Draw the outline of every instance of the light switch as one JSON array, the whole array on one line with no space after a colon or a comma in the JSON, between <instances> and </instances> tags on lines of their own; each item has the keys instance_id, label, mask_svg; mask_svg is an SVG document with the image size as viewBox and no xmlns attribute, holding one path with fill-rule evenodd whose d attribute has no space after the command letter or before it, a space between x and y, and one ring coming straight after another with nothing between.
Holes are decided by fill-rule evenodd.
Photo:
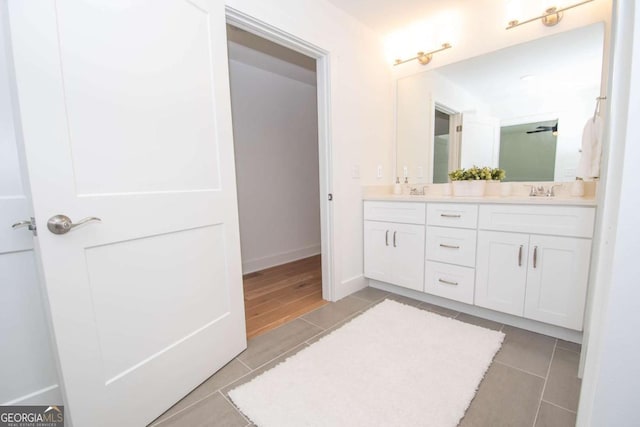
<instances>
[{"instance_id":1,"label":"light switch","mask_svg":"<svg viewBox=\"0 0 640 427\"><path fill-rule=\"evenodd\" d=\"M378 165L377 168L377 178L380 179L383 177L382 165Z\"/></svg>"},{"instance_id":2,"label":"light switch","mask_svg":"<svg viewBox=\"0 0 640 427\"><path fill-rule=\"evenodd\" d=\"M352 166L351 171L351 177L354 179L359 179L360 177L360 168L358 164L356 164Z\"/></svg>"}]
</instances>

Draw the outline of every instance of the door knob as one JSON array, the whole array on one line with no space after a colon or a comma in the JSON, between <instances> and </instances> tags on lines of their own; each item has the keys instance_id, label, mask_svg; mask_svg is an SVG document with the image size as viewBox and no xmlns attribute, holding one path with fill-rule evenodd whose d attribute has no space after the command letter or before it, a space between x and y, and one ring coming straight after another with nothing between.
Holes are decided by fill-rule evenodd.
<instances>
[{"instance_id":1,"label":"door knob","mask_svg":"<svg viewBox=\"0 0 640 427\"><path fill-rule=\"evenodd\" d=\"M29 230L35 230L35 220L36 219L32 218L28 220L23 220L12 224L12 229L17 229L23 227L28 227Z\"/></svg>"},{"instance_id":2,"label":"door knob","mask_svg":"<svg viewBox=\"0 0 640 427\"><path fill-rule=\"evenodd\" d=\"M88 222L94 221L101 222L101 219L96 217L88 217L81 220L74 224L70 218L65 215L59 214L50 218L47 223L47 227L52 233L57 234L65 234L72 230L72 229Z\"/></svg>"}]
</instances>

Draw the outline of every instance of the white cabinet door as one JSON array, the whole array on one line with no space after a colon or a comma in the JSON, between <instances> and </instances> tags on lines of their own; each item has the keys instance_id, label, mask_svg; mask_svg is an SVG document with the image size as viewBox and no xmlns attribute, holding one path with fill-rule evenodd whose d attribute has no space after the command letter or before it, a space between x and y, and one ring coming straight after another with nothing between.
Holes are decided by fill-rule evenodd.
<instances>
[{"instance_id":1,"label":"white cabinet door","mask_svg":"<svg viewBox=\"0 0 640 427\"><path fill-rule=\"evenodd\" d=\"M369 278L390 283L392 279L391 272L391 239L393 230L389 228L397 224L375 221L364 221L364 275Z\"/></svg>"},{"instance_id":2,"label":"white cabinet door","mask_svg":"<svg viewBox=\"0 0 640 427\"><path fill-rule=\"evenodd\" d=\"M364 275L369 278L416 290L422 291L424 286L424 249L425 229L423 225L404 224L374 221L364 221Z\"/></svg>"},{"instance_id":3,"label":"white cabinet door","mask_svg":"<svg viewBox=\"0 0 640 427\"><path fill-rule=\"evenodd\" d=\"M66 412L74 426L145 426L246 347L226 46L224 2L220 0L58 1L7 1L20 117L38 233L36 248L39 252L65 395ZM57 236L47 230L47 218L63 213L75 221L92 216L100 217L103 223L91 223Z\"/></svg>"},{"instance_id":4,"label":"white cabinet door","mask_svg":"<svg viewBox=\"0 0 640 427\"><path fill-rule=\"evenodd\" d=\"M393 224L394 228L391 238L391 242L393 250L392 263L392 283L404 287L416 290L422 291L424 287L424 271L425 231L425 227L421 225L403 224Z\"/></svg>"},{"instance_id":5,"label":"white cabinet door","mask_svg":"<svg viewBox=\"0 0 640 427\"><path fill-rule=\"evenodd\" d=\"M478 238L475 298L475 305L515 315L522 316L524 311L524 304L527 268L529 236L524 234L496 232L490 231L479 231Z\"/></svg>"},{"instance_id":6,"label":"white cabinet door","mask_svg":"<svg viewBox=\"0 0 640 427\"><path fill-rule=\"evenodd\" d=\"M528 318L576 330L582 330L583 318L589 269L591 240L575 238L532 235L530 239L530 251L527 278L527 287L524 316Z\"/></svg>"}]
</instances>

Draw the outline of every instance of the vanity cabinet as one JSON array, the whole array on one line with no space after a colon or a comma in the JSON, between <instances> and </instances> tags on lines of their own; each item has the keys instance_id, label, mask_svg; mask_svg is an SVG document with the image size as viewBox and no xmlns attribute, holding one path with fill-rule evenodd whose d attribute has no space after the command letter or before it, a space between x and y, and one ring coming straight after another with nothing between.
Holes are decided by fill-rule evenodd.
<instances>
[{"instance_id":1,"label":"vanity cabinet","mask_svg":"<svg viewBox=\"0 0 640 427\"><path fill-rule=\"evenodd\" d=\"M575 206L522 204L365 201L364 216L364 251L365 277L509 314L574 330L582 330L590 261L591 243L595 219L595 208L588 206Z\"/></svg>"},{"instance_id":2,"label":"vanity cabinet","mask_svg":"<svg viewBox=\"0 0 640 427\"><path fill-rule=\"evenodd\" d=\"M495 206L485 205L480 208L479 227L492 229L478 231L475 297L475 305L576 330L582 329L588 279L592 232L595 212L594 208L567 207Z\"/></svg>"},{"instance_id":3,"label":"vanity cabinet","mask_svg":"<svg viewBox=\"0 0 640 427\"><path fill-rule=\"evenodd\" d=\"M386 202L365 202L364 215L364 275L369 278L416 290L422 291L424 278L425 213L424 204L418 203Z\"/></svg>"}]
</instances>

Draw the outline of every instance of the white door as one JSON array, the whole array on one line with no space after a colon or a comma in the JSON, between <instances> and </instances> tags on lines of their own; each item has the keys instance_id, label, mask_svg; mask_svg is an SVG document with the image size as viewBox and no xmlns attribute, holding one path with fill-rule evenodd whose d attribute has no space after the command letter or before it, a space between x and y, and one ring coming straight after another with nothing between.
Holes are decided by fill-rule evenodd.
<instances>
[{"instance_id":1,"label":"white door","mask_svg":"<svg viewBox=\"0 0 640 427\"><path fill-rule=\"evenodd\" d=\"M526 283L529 235L524 234L484 231L479 231L478 238L475 297L475 305L519 316L523 316Z\"/></svg>"},{"instance_id":2,"label":"white door","mask_svg":"<svg viewBox=\"0 0 640 427\"><path fill-rule=\"evenodd\" d=\"M386 282L391 282L391 257L390 248L393 229L390 228L396 224L391 223L374 221L364 221L364 275L369 278Z\"/></svg>"},{"instance_id":3,"label":"white door","mask_svg":"<svg viewBox=\"0 0 640 427\"><path fill-rule=\"evenodd\" d=\"M466 112L462 114L462 128L460 148L460 167L467 168L476 165L481 167L486 166L497 167L499 162L500 128L500 124L498 119L493 117L479 115L475 113Z\"/></svg>"},{"instance_id":4,"label":"white door","mask_svg":"<svg viewBox=\"0 0 640 427\"><path fill-rule=\"evenodd\" d=\"M525 317L544 322L576 330L582 329L584 311L589 270L591 240L565 237L543 236L532 235L530 241L530 256L527 277L527 290L525 304Z\"/></svg>"},{"instance_id":5,"label":"white door","mask_svg":"<svg viewBox=\"0 0 640 427\"><path fill-rule=\"evenodd\" d=\"M404 287L416 290L423 291L424 287L424 262L425 240L425 226L421 225L405 224L391 224L393 227L391 231L390 240L392 247L392 255L391 259L392 273L392 283Z\"/></svg>"},{"instance_id":6,"label":"white door","mask_svg":"<svg viewBox=\"0 0 640 427\"><path fill-rule=\"evenodd\" d=\"M34 252L32 232L25 225L12 230L12 224L27 220L32 215L26 186L22 182L13 119L8 72L8 59L5 49L4 9L0 2L0 349L0 405L62 404L62 397L58 383L55 361L51 347Z\"/></svg>"},{"instance_id":7,"label":"white door","mask_svg":"<svg viewBox=\"0 0 640 427\"><path fill-rule=\"evenodd\" d=\"M139 426L148 423L246 347L226 51L224 4L219 0L156 0L120 1L84 0L9 1L9 14L20 116L38 232L36 243L39 250L61 370L68 414L75 426ZM87 216L101 218L58 236L47 230L47 219L57 214L66 214L76 223Z\"/></svg>"}]
</instances>

